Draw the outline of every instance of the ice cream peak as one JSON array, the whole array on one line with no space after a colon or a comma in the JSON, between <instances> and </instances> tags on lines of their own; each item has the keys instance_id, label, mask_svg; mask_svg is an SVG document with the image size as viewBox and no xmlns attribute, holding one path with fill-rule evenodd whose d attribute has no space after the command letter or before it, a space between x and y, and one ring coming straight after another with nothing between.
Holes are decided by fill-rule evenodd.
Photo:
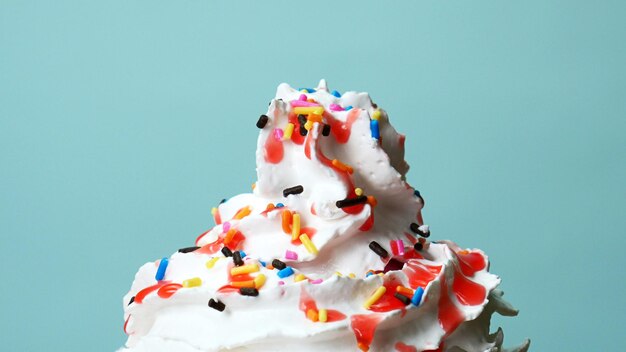
<instances>
[{"instance_id":1,"label":"ice cream peak","mask_svg":"<svg viewBox=\"0 0 626 352\"><path fill-rule=\"evenodd\" d=\"M460 248L452 242L429 243L430 228L423 223L421 212L424 202L420 194L405 181L409 166L404 159L404 137L392 127L386 112L373 103L366 93L329 91L323 79L315 89L296 89L281 83L266 113L260 116L256 124L260 131L256 150L257 180L252 193L238 195L222 202L212 210L216 225L196 239L195 246L181 249L178 253L141 267L125 300L127 346L136 351L188 348L192 351L318 350L323 349L348 350L404 351L458 348L469 351L485 350L502 344L501 332L489 336L489 317L495 311L512 316L517 312L502 300L496 288L501 279L487 271L488 261L483 251Z\"/></svg>"}]
</instances>

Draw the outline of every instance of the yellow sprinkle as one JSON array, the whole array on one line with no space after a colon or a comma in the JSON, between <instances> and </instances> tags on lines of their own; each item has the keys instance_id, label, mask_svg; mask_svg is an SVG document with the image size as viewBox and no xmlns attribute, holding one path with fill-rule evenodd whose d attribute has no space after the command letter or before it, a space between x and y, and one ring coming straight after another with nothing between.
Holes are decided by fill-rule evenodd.
<instances>
[{"instance_id":1,"label":"yellow sprinkle","mask_svg":"<svg viewBox=\"0 0 626 352\"><path fill-rule=\"evenodd\" d=\"M380 109L379 111L378 109L374 111L372 115L372 120L379 120L380 116L381 116Z\"/></svg>"},{"instance_id":2,"label":"yellow sprinkle","mask_svg":"<svg viewBox=\"0 0 626 352\"><path fill-rule=\"evenodd\" d=\"M266 276L263 274L259 274L254 280L254 287L258 289L262 287L265 284L266 280Z\"/></svg>"},{"instance_id":3,"label":"yellow sprinkle","mask_svg":"<svg viewBox=\"0 0 626 352\"><path fill-rule=\"evenodd\" d=\"M231 286L240 288L243 287L251 288L255 288L255 281L253 280L248 280L244 281L235 281L231 282Z\"/></svg>"},{"instance_id":4,"label":"yellow sprinkle","mask_svg":"<svg viewBox=\"0 0 626 352\"><path fill-rule=\"evenodd\" d=\"M252 183L251 187L253 191L256 187L256 182L255 182L253 183Z\"/></svg>"},{"instance_id":5,"label":"yellow sprinkle","mask_svg":"<svg viewBox=\"0 0 626 352\"><path fill-rule=\"evenodd\" d=\"M312 321L315 322L319 321L318 320L318 312L313 309L309 309L307 312L307 318Z\"/></svg>"},{"instance_id":6,"label":"yellow sprinkle","mask_svg":"<svg viewBox=\"0 0 626 352\"><path fill-rule=\"evenodd\" d=\"M322 115L325 109L321 106L317 106L315 107L297 107L293 108L293 112L297 115L301 114L306 115L311 114Z\"/></svg>"},{"instance_id":7,"label":"yellow sprinkle","mask_svg":"<svg viewBox=\"0 0 626 352\"><path fill-rule=\"evenodd\" d=\"M368 309L382 297L386 291L386 287L384 286L380 286L368 300L366 300L363 306L366 309Z\"/></svg>"},{"instance_id":8,"label":"yellow sprinkle","mask_svg":"<svg viewBox=\"0 0 626 352\"><path fill-rule=\"evenodd\" d=\"M218 209L215 207L214 206L211 210L211 214L214 215L217 213Z\"/></svg>"},{"instance_id":9,"label":"yellow sprinkle","mask_svg":"<svg viewBox=\"0 0 626 352\"><path fill-rule=\"evenodd\" d=\"M209 269L213 268L215 264L220 258L221 257L214 257L210 259L206 262L206 267Z\"/></svg>"},{"instance_id":10,"label":"yellow sprinkle","mask_svg":"<svg viewBox=\"0 0 626 352\"><path fill-rule=\"evenodd\" d=\"M360 188L355 188L355 190L354 190L356 195L359 196L363 195L363 190Z\"/></svg>"},{"instance_id":11,"label":"yellow sprinkle","mask_svg":"<svg viewBox=\"0 0 626 352\"><path fill-rule=\"evenodd\" d=\"M256 264L246 264L248 265L244 265L231 268L231 275L235 276L236 275L246 274L259 271L259 266Z\"/></svg>"},{"instance_id":12,"label":"yellow sprinkle","mask_svg":"<svg viewBox=\"0 0 626 352\"><path fill-rule=\"evenodd\" d=\"M294 282L299 282L305 280L306 280L306 276L304 274L300 273L296 275L294 279Z\"/></svg>"},{"instance_id":13,"label":"yellow sprinkle","mask_svg":"<svg viewBox=\"0 0 626 352\"><path fill-rule=\"evenodd\" d=\"M356 276L354 273L350 273L348 276L353 279L357 277Z\"/></svg>"},{"instance_id":14,"label":"yellow sprinkle","mask_svg":"<svg viewBox=\"0 0 626 352\"><path fill-rule=\"evenodd\" d=\"M300 225L301 227L300 220L300 215L296 213L295 212L292 216L292 241L296 240L299 237L300 233Z\"/></svg>"},{"instance_id":15,"label":"yellow sprinkle","mask_svg":"<svg viewBox=\"0 0 626 352\"><path fill-rule=\"evenodd\" d=\"M201 278L197 277L189 279L183 281L182 285L184 286L182 287L188 288L200 286L202 285L202 281Z\"/></svg>"},{"instance_id":16,"label":"yellow sprinkle","mask_svg":"<svg viewBox=\"0 0 626 352\"><path fill-rule=\"evenodd\" d=\"M335 274L340 277L342 277L343 276L341 272L336 271Z\"/></svg>"},{"instance_id":17,"label":"yellow sprinkle","mask_svg":"<svg viewBox=\"0 0 626 352\"><path fill-rule=\"evenodd\" d=\"M377 275L381 277L385 276L384 275L383 273L378 273Z\"/></svg>"},{"instance_id":18,"label":"yellow sprinkle","mask_svg":"<svg viewBox=\"0 0 626 352\"><path fill-rule=\"evenodd\" d=\"M306 122L304 126L306 130L311 130L311 129L313 126L313 122L309 120L309 121Z\"/></svg>"},{"instance_id":19,"label":"yellow sprinkle","mask_svg":"<svg viewBox=\"0 0 626 352\"><path fill-rule=\"evenodd\" d=\"M327 310L325 309L320 309L318 313L318 320L321 322L327 322Z\"/></svg>"},{"instance_id":20,"label":"yellow sprinkle","mask_svg":"<svg viewBox=\"0 0 626 352\"><path fill-rule=\"evenodd\" d=\"M318 250L311 240L307 234L303 234L299 236L299 238L309 253L314 254L314 255L318 254Z\"/></svg>"},{"instance_id":21,"label":"yellow sprinkle","mask_svg":"<svg viewBox=\"0 0 626 352\"><path fill-rule=\"evenodd\" d=\"M303 89L299 91L302 93L308 93L308 90L307 89Z\"/></svg>"},{"instance_id":22,"label":"yellow sprinkle","mask_svg":"<svg viewBox=\"0 0 626 352\"><path fill-rule=\"evenodd\" d=\"M294 129L294 124L289 122L285 128L283 136L283 140L286 140L291 139L292 134Z\"/></svg>"},{"instance_id":23,"label":"yellow sprinkle","mask_svg":"<svg viewBox=\"0 0 626 352\"><path fill-rule=\"evenodd\" d=\"M250 206L247 206L239 210L233 218L234 219L239 220L247 216L251 213L251 209Z\"/></svg>"}]
</instances>

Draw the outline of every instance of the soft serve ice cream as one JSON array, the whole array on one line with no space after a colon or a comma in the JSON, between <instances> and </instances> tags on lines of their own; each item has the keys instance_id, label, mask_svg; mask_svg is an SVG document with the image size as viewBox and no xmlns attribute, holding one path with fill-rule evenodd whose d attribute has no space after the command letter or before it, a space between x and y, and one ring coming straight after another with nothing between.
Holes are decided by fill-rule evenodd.
<instances>
[{"instance_id":1,"label":"soft serve ice cream","mask_svg":"<svg viewBox=\"0 0 626 352\"><path fill-rule=\"evenodd\" d=\"M404 158L404 137L392 127L385 111L377 107L366 93L329 91L323 79L316 89L297 90L281 83L267 111L255 124L260 130L256 150L257 178L252 193L238 195L223 201L212 211L216 225L198 237L192 247L183 248L169 257L145 264L139 269L129 293L124 297L126 345L123 351L430 351L501 351L503 331L489 332L490 319L493 312L513 317L518 312L502 299L499 277L488 272L488 258L479 249L463 249L449 241L429 242L430 229L422 220L423 197L404 180L409 167ZM527 341L511 351L527 351Z\"/></svg>"}]
</instances>

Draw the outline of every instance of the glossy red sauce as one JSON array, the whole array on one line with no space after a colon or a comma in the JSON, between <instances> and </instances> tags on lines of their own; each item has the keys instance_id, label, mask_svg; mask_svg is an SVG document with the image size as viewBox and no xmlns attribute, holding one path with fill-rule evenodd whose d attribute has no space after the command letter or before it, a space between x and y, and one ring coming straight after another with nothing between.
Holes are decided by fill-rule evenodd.
<instances>
[{"instance_id":1,"label":"glossy red sauce","mask_svg":"<svg viewBox=\"0 0 626 352\"><path fill-rule=\"evenodd\" d=\"M456 253L459 261L460 268L464 275L470 277L474 275L478 271L483 270L486 266L486 260L483 255L477 252L465 252L461 251Z\"/></svg>"},{"instance_id":2,"label":"glossy red sauce","mask_svg":"<svg viewBox=\"0 0 626 352\"><path fill-rule=\"evenodd\" d=\"M383 284L385 285L386 290L382 297L375 303L370 307L370 310L376 312L388 312L394 310L400 309L405 310L406 307L401 301L394 297L395 291L396 293L396 288L400 283L394 280L391 280Z\"/></svg>"},{"instance_id":3,"label":"glossy red sauce","mask_svg":"<svg viewBox=\"0 0 626 352\"><path fill-rule=\"evenodd\" d=\"M176 283L170 283L159 288L157 292L158 296L165 299L169 298L181 288L184 287L180 284Z\"/></svg>"},{"instance_id":4,"label":"glossy red sauce","mask_svg":"<svg viewBox=\"0 0 626 352\"><path fill-rule=\"evenodd\" d=\"M299 308L303 313L306 318L308 310L312 309L318 312L318 308L316 303L308 293L302 287L299 304ZM343 320L347 317L340 312L336 310L331 309L327 309L327 322L334 322Z\"/></svg>"},{"instance_id":5,"label":"glossy red sauce","mask_svg":"<svg viewBox=\"0 0 626 352\"><path fill-rule=\"evenodd\" d=\"M441 326L446 333L446 337L450 333L454 331L464 320L464 316L462 313L451 300L448 291L449 291L446 282L445 275L441 275L441 287L440 298L438 304L438 316Z\"/></svg>"},{"instance_id":6,"label":"glossy red sauce","mask_svg":"<svg viewBox=\"0 0 626 352\"><path fill-rule=\"evenodd\" d=\"M221 233L215 241L205 245L193 252L195 253L200 254L213 254L221 250L224 246L223 242L225 234ZM228 248L232 250L237 250L241 249L241 245L242 245L246 238L240 231L236 231L236 232L232 239L228 245Z\"/></svg>"},{"instance_id":7,"label":"glossy red sauce","mask_svg":"<svg viewBox=\"0 0 626 352\"><path fill-rule=\"evenodd\" d=\"M481 285L465 277L461 272L455 271L454 280L452 287L455 294L460 303L464 305L478 305L483 303L486 297L486 289Z\"/></svg>"},{"instance_id":8,"label":"glossy red sauce","mask_svg":"<svg viewBox=\"0 0 626 352\"><path fill-rule=\"evenodd\" d=\"M130 335L127 331L127 326L131 317L131 315L129 315L127 319L126 318L125 322L123 326L123 329L125 334Z\"/></svg>"},{"instance_id":9,"label":"glossy red sauce","mask_svg":"<svg viewBox=\"0 0 626 352\"><path fill-rule=\"evenodd\" d=\"M426 288L429 283L435 279L441 270L441 266L432 266L420 263L416 260L410 260L404 265L403 271L407 276L409 280L409 284L414 290L418 287Z\"/></svg>"},{"instance_id":10,"label":"glossy red sauce","mask_svg":"<svg viewBox=\"0 0 626 352\"><path fill-rule=\"evenodd\" d=\"M161 287L170 283L170 281L168 281L162 280L164 281L160 281L156 284L145 288L139 291L135 296L134 304L135 303L140 304L142 303L144 298L151 293L157 290Z\"/></svg>"},{"instance_id":11,"label":"glossy red sauce","mask_svg":"<svg viewBox=\"0 0 626 352\"><path fill-rule=\"evenodd\" d=\"M365 231L369 231L373 226L374 222L374 211L372 208L371 211L370 215L366 220L359 228L359 230L365 232Z\"/></svg>"},{"instance_id":12,"label":"glossy red sauce","mask_svg":"<svg viewBox=\"0 0 626 352\"><path fill-rule=\"evenodd\" d=\"M356 120L362 110L354 108L349 112L345 123L335 118L329 113L326 110L323 115L327 122L331 127L331 134L337 142L342 144L346 143L349 139L351 133L351 129L352 125Z\"/></svg>"},{"instance_id":13,"label":"glossy red sauce","mask_svg":"<svg viewBox=\"0 0 626 352\"><path fill-rule=\"evenodd\" d=\"M312 134L310 130L305 139L304 152L305 155L310 161L311 157L311 144L313 133Z\"/></svg>"},{"instance_id":14,"label":"glossy red sauce","mask_svg":"<svg viewBox=\"0 0 626 352\"><path fill-rule=\"evenodd\" d=\"M355 335L357 342L358 347L363 351L368 351L371 344L373 340L376 329L378 325L382 320L382 315L377 314L359 314L351 316L351 327Z\"/></svg>"},{"instance_id":15,"label":"glossy red sauce","mask_svg":"<svg viewBox=\"0 0 626 352\"><path fill-rule=\"evenodd\" d=\"M300 124L295 113L294 114L293 112L289 114L288 119L290 123L294 124L294 129L291 137L291 141L299 145L301 145L304 141L305 136L303 136L299 133L300 129Z\"/></svg>"},{"instance_id":16,"label":"glossy red sauce","mask_svg":"<svg viewBox=\"0 0 626 352\"><path fill-rule=\"evenodd\" d=\"M283 158L284 154L283 141L274 137L273 133L269 133L271 134L267 136L264 147L264 153L265 161L269 163L278 164Z\"/></svg>"},{"instance_id":17,"label":"glossy red sauce","mask_svg":"<svg viewBox=\"0 0 626 352\"><path fill-rule=\"evenodd\" d=\"M399 352L417 352L417 350L414 346L410 346L405 344L402 342L397 342L394 347L395 347L395 350Z\"/></svg>"},{"instance_id":18,"label":"glossy red sauce","mask_svg":"<svg viewBox=\"0 0 626 352\"><path fill-rule=\"evenodd\" d=\"M213 215L216 225L220 225L222 223L221 216L219 210L219 208L216 208L215 214Z\"/></svg>"}]
</instances>

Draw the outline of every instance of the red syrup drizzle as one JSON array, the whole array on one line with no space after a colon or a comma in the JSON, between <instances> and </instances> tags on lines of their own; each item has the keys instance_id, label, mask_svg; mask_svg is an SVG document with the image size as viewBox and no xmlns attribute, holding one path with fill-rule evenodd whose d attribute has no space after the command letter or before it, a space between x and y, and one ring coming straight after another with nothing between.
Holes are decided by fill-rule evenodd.
<instances>
[{"instance_id":1,"label":"red syrup drizzle","mask_svg":"<svg viewBox=\"0 0 626 352\"><path fill-rule=\"evenodd\" d=\"M421 263L416 260L408 260L402 270L407 276L409 280L409 284L414 290L418 287L426 288L429 283L435 279L441 270L442 266L434 266L426 265Z\"/></svg>"},{"instance_id":2,"label":"red syrup drizzle","mask_svg":"<svg viewBox=\"0 0 626 352\"><path fill-rule=\"evenodd\" d=\"M279 163L283 159L284 153L284 149L282 140L277 139L272 131L268 136L265 142L264 149L264 153L265 161L275 164Z\"/></svg>"},{"instance_id":3,"label":"red syrup drizzle","mask_svg":"<svg viewBox=\"0 0 626 352\"><path fill-rule=\"evenodd\" d=\"M133 333L128 333L127 330L127 326L131 317L131 315L129 315L127 319L126 319L124 324L123 327L124 332L126 335L130 335Z\"/></svg>"},{"instance_id":4,"label":"red syrup drizzle","mask_svg":"<svg viewBox=\"0 0 626 352\"><path fill-rule=\"evenodd\" d=\"M386 290L382 297L375 303L371 305L370 310L374 312L388 312L393 310L402 309L402 317L406 312L406 307L401 301L394 297L396 291L396 287L401 283L393 279L383 284Z\"/></svg>"},{"instance_id":5,"label":"red syrup drizzle","mask_svg":"<svg viewBox=\"0 0 626 352\"><path fill-rule=\"evenodd\" d=\"M371 344L373 340L376 329L382 320L382 315L377 314L359 314L351 316L351 328L352 328L356 338L358 348L364 351L368 351Z\"/></svg>"},{"instance_id":6,"label":"red syrup drizzle","mask_svg":"<svg viewBox=\"0 0 626 352\"><path fill-rule=\"evenodd\" d=\"M373 208L371 208L371 212L369 216L366 220L359 228L359 230L364 232L368 231L373 227L374 221L374 213Z\"/></svg>"},{"instance_id":7,"label":"red syrup drizzle","mask_svg":"<svg viewBox=\"0 0 626 352\"><path fill-rule=\"evenodd\" d=\"M301 145L304 141L305 136L303 136L299 133L300 129L300 124L298 120L297 115L292 112L288 114L288 119L290 123L294 124L294 130L291 137L292 142L296 144Z\"/></svg>"},{"instance_id":8,"label":"red syrup drizzle","mask_svg":"<svg viewBox=\"0 0 626 352\"><path fill-rule=\"evenodd\" d=\"M165 281L160 281L156 284L145 288L139 291L135 296L135 298L134 303L139 304L141 304L146 296L162 287L162 286L166 285L170 283L170 281L167 281L163 280Z\"/></svg>"},{"instance_id":9,"label":"red syrup drizzle","mask_svg":"<svg viewBox=\"0 0 626 352\"><path fill-rule=\"evenodd\" d=\"M316 303L308 293L302 287L299 304L299 309L304 313L305 319L307 316L307 312L311 309L318 311L318 308ZM347 316L336 310L331 309L327 309L327 322L334 322L344 320Z\"/></svg>"},{"instance_id":10,"label":"red syrup drizzle","mask_svg":"<svg viewBox=\"0 0 626 352\"><path fill-rule=\"evenodd\" d=\"M441 342L441 343L437 349L433 350L426 350L422 352L443 352L444 344L444 342Z\"/></svg>"},{"instance_id":11,"label":"red syrup drizzle","mask_svg":"<svg viewBox=\"0 0 626 352\"><path fill-rule=\"evenodd\" d=\"M477 305L483 303L486 297L486 289L481 285L465 277L461 272L455 271L453 284L452 287L456 297L461 304L466 305Z\"/></svg>"},{"instance_id":12,"label":"red syrup drizzle","mask_svg":"<svg viewBox=\"0 0 626 352\"><path fill-rule=\"evenodd\" d=\"M157 293L159 297L166 299L170 297L175 293L181 288L184 287L180 284L176 283L171 283L165 285L158 289Z\"/></svg>"},{"instance_id":13,"label":"red syrup drizzle","mask_svg":"<svg viewBox=\"0 0 626 352\"><path fill-rule=\"evenodd\" d=\"M193 252L195 253L200 254L213 254L219 251L225 246L223 241L226 234L222 232L215 241L205 245ZM233 250L237 250L241 249L241 244L245 241L246 237L241 232L237 230L235 234L229 244L227 245L229 249Z\"/></svg>"},{"instance_id":14,"label":"red syrup drizzle","mask_svg":"<svg viewBox=\"0 0 626 352\"><path fill-rule=\"evenodd\" d=\"M452 332L457 328L459 324L463 322L464 316L462 313L451 300L448 291L445 275L442 274L440 284L441 282L441 287L440 298L438 304L438 316L441 326L445 332L445 336L449 335Z\"/></svg>"},{"instance_id":15,"label":"red syrup drizzle","mask_svg":"<svg viewBox=\"0 0 626 352\"><path fill-rule=\"evenodd\" d=\"M470 277L474 275L478 271L483 270L486 266L486 260L482 254L475 252L460 251L456 253L459 262L460 268L463 274Z\"/></svg>"},{"instance_id":16,"label":"red syrup drizzle","mask_svg":"<svg viewBox=\"0 0 626 352\"><path fill-rule=\"evenodd\" d=\"M220 225L222 223L221 216L219 210L219 208L216 208L215 214L213 215L216 225Z\"/></svg>"},{"instance_id":17,"label":"red syrup drizzle","mask_svg":"<svg viewBox=\"0 0 626 352\"><path fill-rule=\"evenodd\" d=\"M404 234L408 241L413 245L418 242L417 238L414 236L406 232L404 232Z\"/></svg>"},{"instance_id":18,"label":"red syrup drizzle","mask_svg":"<svg viewBox=\"0 0 626 352\"><path fill-rule=\"evenodd\" d=\"M352 109L348 114L347 118L345 123L334 118L334 116L326 111L324 111L323 116L331 127L331 133L334 137L337 142L343 144L347 142L350 136L351 132L352 125L357 119L361 111L360 109Z\"/></svg>"},{"instance_id":19,"label":"red syrup drizzle","mask_svg":"<svg viewBox=\"0 0 626 352\"><path fill-rule=\"evenodd\" d=\"M394 347L395 347L395 350L399 352L417 352L417 350L414 346L410 346L405 344L402 342L397 342Z\"/></svg>"}]
</instances>

